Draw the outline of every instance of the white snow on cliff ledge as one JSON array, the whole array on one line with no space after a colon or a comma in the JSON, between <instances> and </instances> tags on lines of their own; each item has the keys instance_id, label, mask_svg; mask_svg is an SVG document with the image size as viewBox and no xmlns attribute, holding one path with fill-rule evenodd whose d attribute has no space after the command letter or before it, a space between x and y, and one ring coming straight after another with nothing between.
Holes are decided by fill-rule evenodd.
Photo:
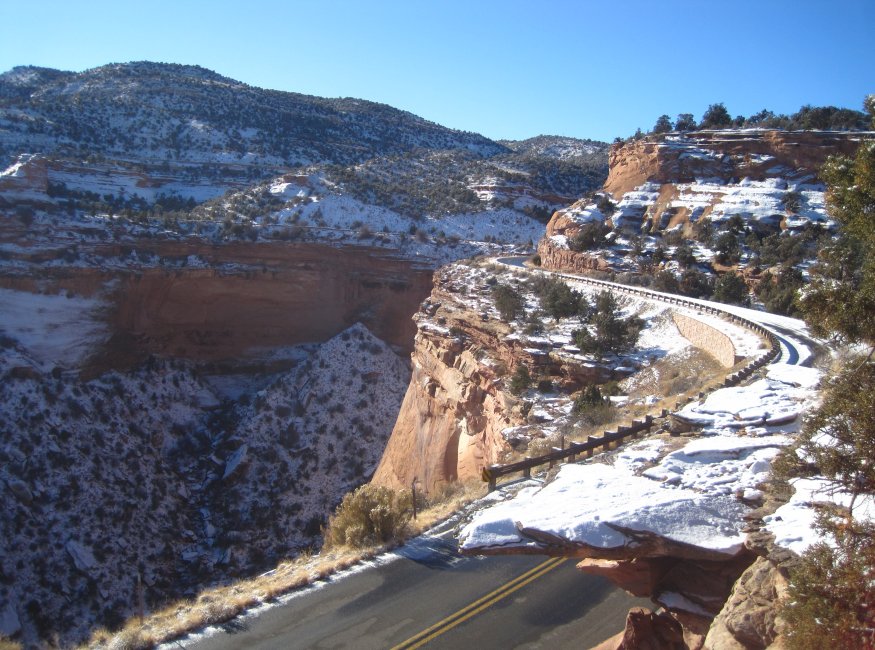
<instances>
[{"instance_id":1,"label":"white snow on cliff ledge","mask_svg":"<svg viewBox=\"0 0 875 650\"><path fill-rule=\"evenodd\" d=\"M709 415L706 433L663 455L657 463L641 473L664 450L649 440L630 445L620 453L612 466L598 462L564 465L552 483L523 490L515 497L478 512L460 535L461 548L470 552L500 547L539 548L539 533L575 545L607 549L633 544L633 539L616 528L649 533L716 553L732 555L740 551L746 535L742 530L748 501L763 497L758 486L768 478L771 462L782 447L791 443L801 414L814 403L817 371L794 367L792 374L782 365L770 367L767 377L748 386L715 391L705 402ZM780 405L781 424L772 424L762 417L764 396ZM756 411L758 418L747 417Z\"/></svg>"}]
</instances>

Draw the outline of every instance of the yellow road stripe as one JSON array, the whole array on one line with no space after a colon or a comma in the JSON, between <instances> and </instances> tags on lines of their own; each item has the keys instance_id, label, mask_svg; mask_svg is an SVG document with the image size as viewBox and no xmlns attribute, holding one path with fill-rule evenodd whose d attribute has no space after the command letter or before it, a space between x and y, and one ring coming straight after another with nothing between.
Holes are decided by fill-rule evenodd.
<instances>
[{"instance_id":1,"label":"yellow road stripe","mask_svg":"<svg viewBox=\"0 0 875 650\"><path fill-rule=\"evenodd\" d=\"M395 646L390 650L414 650L469 619L562 564L568 558L556 557L547 560L500 587L403 642Z\"/></svg>"}]
</instances>

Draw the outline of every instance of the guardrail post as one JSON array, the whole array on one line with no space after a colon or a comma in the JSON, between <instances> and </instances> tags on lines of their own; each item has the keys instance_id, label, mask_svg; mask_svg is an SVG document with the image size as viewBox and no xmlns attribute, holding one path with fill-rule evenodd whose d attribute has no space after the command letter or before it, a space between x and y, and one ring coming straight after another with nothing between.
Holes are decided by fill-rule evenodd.
<instances>
[{"instance_id":1,"label":"guardrail post","mask_svg":"<svg viewBox=\"0 0 875 650\"><path fill-rule=\"evenodd\" d=\"M598 445L598 439L592 436L588 436L587 458L592 458L593 456L595 447Z\"/></svg>"}]
</instances>

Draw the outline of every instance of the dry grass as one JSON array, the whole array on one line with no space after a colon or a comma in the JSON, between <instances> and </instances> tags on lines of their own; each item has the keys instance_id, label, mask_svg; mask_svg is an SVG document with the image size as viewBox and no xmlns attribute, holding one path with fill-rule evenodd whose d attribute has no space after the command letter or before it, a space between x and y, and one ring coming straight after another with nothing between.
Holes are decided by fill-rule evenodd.
<instances>
[{"instance_id":1,"label":"dry grass","mask_svg":"<svg viewBox=\"0 0 875 650\"><path fill-rule=\"evenodd\" d=\"M134 650L150 648L212 625L225 623L244 612L265 603L270 603L286 593L299 589L382 553L427 530L450 516L467 504L485 494L485 488L482 482L449 486L441 493L430 497L425 507L408 526L405 538L388 544L363 549L338 546L317 554L304 554L293 560L284 562L265 574L229 585L209 588L193 599L181 600L149 614L141 621L137 618L131 618L123 628L112 633L103 628L96 630L83 648L104 648L108 650ZM0 650L21 650L19 645L0 646Z\"/></svg>"}]
</instances>

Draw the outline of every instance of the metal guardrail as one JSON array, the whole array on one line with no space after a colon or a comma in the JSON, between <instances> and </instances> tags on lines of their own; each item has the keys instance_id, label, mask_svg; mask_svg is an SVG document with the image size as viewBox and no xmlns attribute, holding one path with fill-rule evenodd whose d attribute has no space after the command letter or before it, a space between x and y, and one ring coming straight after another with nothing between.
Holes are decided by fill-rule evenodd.
<instances>
[{"instance_id":1,"label":"metal guardrail","mask_svg":"<svg viewBox=\"0 0 875 650\"><path fill-rule=\"evenodd\" d=\"M624 286L601 280L553 272L553 275L574 281L602 287L614 292L637 295L662 302L728 318L732 322L754 332L769 341L770 350L753 360L741 369L726 376L721 387L733 387L750 376L759 368L774 361L781 353L780 342L775 334L759 324L709 305L703 305L678 296L656 292L641 288ZM619 426L617 431L605 431L602 436L588 436L587 442L573 442L565 449L554 448L550 453L507 464L495 464L485 467L481 474L482 481L489 483L489 492L496 490L497 478L521 472L526 479L531 477L531 469L546 464L552 466L559 461L575 462L577 456L584 454L588 457L592 457L596 449L610 449L612 444L618 444L628 437L632 437L653 427L653 416L649 415L643 420L634 420L631 426ZM676 409L696 398L690 398L685 403L677 402ZM699 399L706 395L699 392ZM668 415L668 411L663 411L662 416Z\"/></svg>"},{"instance_id":2,"label":"metal guardrail","mask_svg":"<svg viewBox=\"0 0 875 650\"><path fill-rule=\"evenodd\" d=\"M577 456L586 454L586 457L592 457L596 449L610 449L612 445L621 443L626 437L634 437L652 427L654 418L649 415L642 420L634 420L631 426L619 426L616 431L605 431L602 436L588 436L587 442L573 442L565 449L555 448L551 452L512 463L491 465L483 469L481 478L488 483L490 492L496 489L496 482L498 478L522 471L525 478L530 478L532 468L545 464L552 466L558 461L569 459L568 462L575 462Z\"/></svg>"}]
</instances>

